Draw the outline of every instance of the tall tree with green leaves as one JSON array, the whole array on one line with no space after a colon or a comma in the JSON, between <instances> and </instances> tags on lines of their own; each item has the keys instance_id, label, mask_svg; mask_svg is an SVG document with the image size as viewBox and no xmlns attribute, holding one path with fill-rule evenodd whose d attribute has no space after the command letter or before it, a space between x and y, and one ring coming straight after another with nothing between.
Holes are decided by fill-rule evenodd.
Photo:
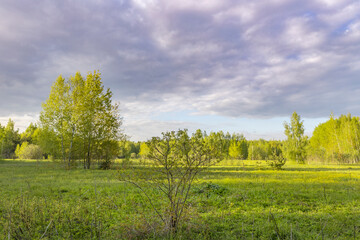
<instances>
[{"instance_id":1,"label":"tall tree with green leaves","mask_svg":"<svg viewBox=\"0 0 360 240\"><path fill-rule=\"evenodd\" d=\"M150 150L148 146L145 142L142 142L140 146L140 150L139 154L141 157L142 158L146 158L146 157L149 153Z\"/></svg>"},{"instance_id":2,"label":"tall tree with green leaves","mask_svg":"<svg viewBox=\"0 0 360 240\"><path fill-rule=\"evenodd\" d=\"M100 72L99 71L89 72L85 80L79 72L66 81L61 75L53 85L48 99L43 105L43 110L40 116L41 126L45 135L56 135L49 138L54 140L55 143L60 143L63 161L69 166L73 158L84 158L84 168L88 169L91 165L91 161L94 157L109 160L119 148L117 142L121 136L120 128L122 121L119 112L119 105L112 103L112 93L110 89L104 90Z\"/></svg>"},{"instance_id":3,"label":"tall tree with green leaves","mask_svg":"<svg viewBox=\"0 0 360 240\"><path fill-rule=\"evenodd\" d=\"M237 159L247 159L248 155L248 144L245 138L243 137L239 139L233 139L230 141L230 145L228 150L229 154L229 157Z\"/></svg>"},{"instance_id":4,"label":"tall tree with green leaves","mask_svg":"<svg viewBox=\"0 0 360 240\"><path fill-rule=\"evenodd\" d=\"M360 117L351 116L351 114L343 115L337 118L331 113L329 120L324 123L320 124L316 127L310 140L310 144L309 153L313 158L321 161L326 160L334 161L344 163L348 162L355 163L360 160Z\"/></svg>"},{"instance_id":5,"label":"tall tree with green leaves","mask_svg":"<svg viewBox=\"0 0 360 240\"><path fill-rule=\"evenodd\" d=\"M112 104L112 92L108 88L105 92L103 85L100 72L95 71L88 74L84 83L82 104L80 108L81 115L79 121L79 135L82 141L83 146L84 168L90 168L92 159L95 156L101 155L107 157L115 148L119 149L118 145L111 142L120 140L121 136L120 126L123 123L119 113L119 104Z\"/></svg>"},{"instance_id":6,"label":"tall tree with green leaves","mask_svg":"<svg viewBox=\"0 0 360 240\"><path fill-rule=\"evenodd\" d=\"M4 136L1 147L2 151L2 154L4 158L11 158L15 157L15 152L17 144L19 144L20 140L20 135L18 131L19 130L15 130L15 122L10 119L9 120L7 124L4 129Z\"/></svg>"},{"instance_id":7,"label":"tall tree with green leaves","mask_svg":"<svg viewBox=\"0 0 360 240\"><path fill-rule=\"evenodd\" d=\"M72 158L75 138L78 131L79 126L79 122L81 118L81 114L83 113L82 108L83 110L82 106L84 103L84 80L80 73L78 72L74 75L76 76L71 76L69 80L68 79L69 87L69 94L70 100L69 98L70 103L69 108L69 121L68 125L69 129L69 143L68 160L68 164L70 164Z\"/></svg>"},{"instance_id":8,"label":"tall tree with green leaves","mask_svg":"<svg viewBox=\"0 0 360 240\"><path fill-rule=\"evenodd\" d=\"M286 122L284 124L285 130L285 134L287 137L287 139L284 145L285 154L288 159L294 160L299 163L304 163L306 158L306 150L305 148L307 144L307 138L304 134L304 129L303 122L300 117L301 116L294 112L291 117L291 119L290 124Z\"/></svg>"},{"instance_id":9,"label":"tall tree with green leaves","mask_svg":"<svg viewBox=\"0 0 360 240\"><path fill-rule=\"evenodd\" d=\"M30 123L26 130L20 134L20 141L21 143L26 142L31 143L29 144L33 143L33 141L34 135L37 129L38 128L36 124Z\"/></svg>"},{"instance_id":10,"label":"tall tree with green leaves","mask_svg":"<svg viewBox=\"0 0 360 240\"><path fill-rule=\"evenodd\" d=\"M66 163L66 155L67 135L69 130L70 114L69 110L71 105L70 102L70 93L69 95L70 88L69 83L60 75L57 79L52 85L49 97L46 102L42 104L43 111L41 111L40 116L40 122L42 127L50 130L49 133L51 132L56 135L56 138L60 139L62 159L65 165Z\"/></svg>"}]
</instances>

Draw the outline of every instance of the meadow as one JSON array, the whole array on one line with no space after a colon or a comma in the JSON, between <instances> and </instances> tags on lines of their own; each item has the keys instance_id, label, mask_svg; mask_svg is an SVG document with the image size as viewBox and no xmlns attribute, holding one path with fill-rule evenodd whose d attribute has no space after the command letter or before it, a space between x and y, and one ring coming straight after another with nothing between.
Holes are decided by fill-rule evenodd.
<instances>
[{"instance_id":1,"label":"meadow","mask_svg":"<svg viewBox=\"0 0 360 240\"><path fill-rule=\"evenodd\" d=\"M360 165L321 164L317 163L305 164L287 163L281 171L273 170L263 161L225 160L202 173L192 188L185 216L176 235L169 235L163 231L160 221L140 191L130 184L119 181L118 176L124 168L120 161L116 163L113 170L81 169L81 166L66 171L60 163L51 161L9 160L0 160L0 239L360 239ZM155 190L152 195L160 208L165 204Z\"/></svg>"}]
</instances>

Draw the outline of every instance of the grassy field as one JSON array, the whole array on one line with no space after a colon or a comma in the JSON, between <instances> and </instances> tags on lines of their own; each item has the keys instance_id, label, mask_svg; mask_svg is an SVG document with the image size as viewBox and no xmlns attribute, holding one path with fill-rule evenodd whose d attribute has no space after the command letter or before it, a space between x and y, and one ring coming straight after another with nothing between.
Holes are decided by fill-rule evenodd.
<instances>
[{"instance_id":1,"label":"grassy field","mask_svg":"<svg viewBox=\"0 0 360 240\"><path fill-rule=\"evenodd\" d=\"M301 165L287 163L282 171L271 170L263 161L248 161L226 160L202 173L191 191L186 216L177 235L169 236L162 232L160 222L138 190L130 185L117 180L118 170L86 170L80 169L64 170L58 163L43 161L0 160L0 239L165 239L169 238L182 239L360 239L360 165L329 165L311 164ZM156 206L165 205L159 197ZM119 163L117 168L122 169Z\"/></svg>"}]
</instances>

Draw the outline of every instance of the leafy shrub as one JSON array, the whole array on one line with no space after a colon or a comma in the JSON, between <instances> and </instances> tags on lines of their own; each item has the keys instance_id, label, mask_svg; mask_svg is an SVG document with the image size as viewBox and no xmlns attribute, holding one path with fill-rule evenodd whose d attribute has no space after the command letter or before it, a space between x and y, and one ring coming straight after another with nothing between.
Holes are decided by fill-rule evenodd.
<instances>
[{"instance_id":1,"label":"leafy shrub","mask_svg":"<svg viewBox=\"0 0 360 240\"><path fill-rule=\"evenodd\" d=\"M275 155L271 158L273 159L267 160L268 165L274 169L279 170L281 170L283 166L284 166L286 162L286 158L285 158L281 155L277 156Z\"/></svg>"},{"instance_id":2,"label":"leafy shrub","mask_svg":"<svg viewBox=\"0 0 360 240\"><path fill-rule=\"evenodd\" d=\"M43 153L40 147L40 146L32 144L27 144L29 143L25 142L20 146L18 145L15 152L17 156L21 159L42 159L43 155Z\"/></svg>"}]
</instances>

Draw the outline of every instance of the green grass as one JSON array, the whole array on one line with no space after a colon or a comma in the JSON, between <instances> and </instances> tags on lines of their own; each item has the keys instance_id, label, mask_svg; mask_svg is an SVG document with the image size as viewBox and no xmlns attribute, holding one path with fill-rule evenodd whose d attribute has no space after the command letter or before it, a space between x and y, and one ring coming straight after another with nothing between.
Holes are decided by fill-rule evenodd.
<instances>
[{"instance_id":1,"label":"green grass","mask_svg":"<svg viewBox=\"0 0 360 240\"><path fill-rule=\"evenodd\" d=\"M191 191L186 217L178 233L174 238L179 239L360 239L360 165L328 165L314 164L300 165L293 163L287 163L282 171L275 171L267 167L266 163L258 161L248 161L226 160L202 173ZM150 239L169 238L163 231L159 220L135 187L117 180L118 171L86 170L80 169L64 170L60 163L45 161L0 160L0 239ZM164 207L166 202L155 196L157 206ZM153 190L152 195L156 196L157 192Z\"/></svg>"}]
</instances>

